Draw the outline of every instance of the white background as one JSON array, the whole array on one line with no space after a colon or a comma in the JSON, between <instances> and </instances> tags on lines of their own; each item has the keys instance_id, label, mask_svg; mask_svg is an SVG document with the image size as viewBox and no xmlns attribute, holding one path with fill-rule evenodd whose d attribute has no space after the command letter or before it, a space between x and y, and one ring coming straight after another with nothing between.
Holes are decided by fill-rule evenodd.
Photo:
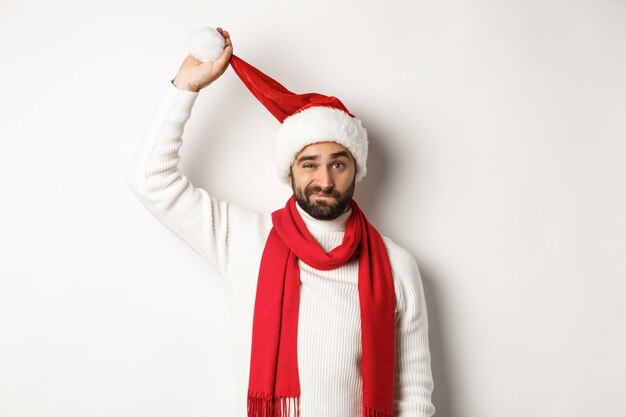
<instances>
[{"instance_id":1,"label":"white background","mask_svg":"<svg viewBox=\"0 0 626 417\"><path fill-rule=\"evenodd\" d=\"M624 191L626 144L626 3L622 0L584 0L272 1L1 1L0 6L0 141L0 417L170 417L231 416L232 386L227 314L223 289L205 262L150 215L125 185L126 169L151 112L185 56L187 37L198 26L222 26L231 32L235 53L296 92L318 92L339 97L365 124L371 139L368 177L359 184L356 197L374 226L415 254L427 294L437 417L614 417L626 415L626 307L626 199ZM271 152L272 136L278 123L229 69L222 78L201 92L185 131L181 168L197 184L216 196L255 210L271 211L283 205L291 190L277 181Z\"/></svg>"}]
</instances>

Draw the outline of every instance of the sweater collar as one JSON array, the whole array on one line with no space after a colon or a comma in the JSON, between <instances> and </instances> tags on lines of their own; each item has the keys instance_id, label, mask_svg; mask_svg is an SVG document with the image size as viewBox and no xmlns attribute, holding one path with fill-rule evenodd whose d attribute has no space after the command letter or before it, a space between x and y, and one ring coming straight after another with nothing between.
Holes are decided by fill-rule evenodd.
<instances>
[{"instance_id":1,"label":"sweater collar","mask_svg":"<svg viewBox=\"0 0 626 417\"><path fill-rule=\"evenodd\" d=\"M306 225L309 230L312 229L324 230L333 231L345 231L347 223L352 213L352 208L353 207L349 206L348 210L336 218L332 220L320 220L315 218L310 215L300 207L300 206L296 201L296 207Z\"/></svg>"}]
</instances>

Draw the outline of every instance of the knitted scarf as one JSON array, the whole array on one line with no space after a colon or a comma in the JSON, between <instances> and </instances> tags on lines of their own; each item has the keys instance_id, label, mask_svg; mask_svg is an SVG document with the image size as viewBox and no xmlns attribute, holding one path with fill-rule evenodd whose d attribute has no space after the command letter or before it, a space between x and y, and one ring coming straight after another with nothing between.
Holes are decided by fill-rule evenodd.
<instances>
[{"instance_id":1,"label":"knitted scarf","mask_svg":"<svg viewBox=\"0 0 626 417\"><path fill-rule=\"evenodd\" d=\"M251 352L251 360L247 410L249 417L277 417L288 416L293 405L295 417L299 416L299 401L300 389L297 362L297 331L300 290L300 274L298 259L319 270L331 270L341 266L358 255L358 288L361 318L363 417L393 417L395 327L395 310L396 302L391 268L383 240L378 232L368 221L354 200L351 201L352 213L347 224L342 244L326 254L310 233L296 207L295 197L291 196L285 207L272 213L273 226L263 252L257 286L254 313Z\"/></svg>"}]
</instances>

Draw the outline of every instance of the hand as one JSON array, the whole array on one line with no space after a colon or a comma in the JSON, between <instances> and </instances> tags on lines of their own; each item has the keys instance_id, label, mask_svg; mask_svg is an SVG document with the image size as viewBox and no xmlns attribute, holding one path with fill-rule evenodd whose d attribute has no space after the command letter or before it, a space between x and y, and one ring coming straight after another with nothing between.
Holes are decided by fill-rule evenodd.
<instances>
[{"instance_id":1,"label":"hand","mask_svg":"<svg viewBox=\"0 0 626 417\"><path fill-rule=\"evenodd\" d=\"M228 67L230 58L233 50L232 43L228 32L219 27L216 30L225 38L225 47L220 57L214 61L201 62L191 55L187 56L181 65L175 78L172 82L178 88L191 91L196 92L210 84L222 75Z\"/></svg>"}]
</instances>

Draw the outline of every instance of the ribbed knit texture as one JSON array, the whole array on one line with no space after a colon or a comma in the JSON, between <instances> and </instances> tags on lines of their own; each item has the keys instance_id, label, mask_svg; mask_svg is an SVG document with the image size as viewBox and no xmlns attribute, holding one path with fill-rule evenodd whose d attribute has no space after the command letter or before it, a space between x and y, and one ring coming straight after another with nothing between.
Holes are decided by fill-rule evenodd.
<instances>
[{"instance_id":1,"label":"ribbed knit texture","mask_svg":"<svg viewBox=\"0 0 626 417\"><path fill-rule=\"evenodd\" d=\"M151 213L170 230L197 252L222 276L227 293L231 315L233 341L236 369L236 402L229 417L246 417L252 326L256 288L261 257L271 226L271 213L255 213L226 202L218 201L202 189L194 186L180 171L178 167L183 131L199 93L179 89L169 82L145 129L127 173L128 186ZM299 261L301 285L298 325L298 366L300 381L300 417L362 417L361 344L360 316L358 292L358 262L354 260L337 269L329 271L317 270ZM429 417L435 413L431 397L433 386L430 364L427 311L421 280L415 258L388 238L383 237L392 267L397 304L396 319L396 347L394 415L398 417ZM297 207L313 236L327 252L341 243L349 211L333 221L316 220Z\"/></svg>"}]
</instances>

